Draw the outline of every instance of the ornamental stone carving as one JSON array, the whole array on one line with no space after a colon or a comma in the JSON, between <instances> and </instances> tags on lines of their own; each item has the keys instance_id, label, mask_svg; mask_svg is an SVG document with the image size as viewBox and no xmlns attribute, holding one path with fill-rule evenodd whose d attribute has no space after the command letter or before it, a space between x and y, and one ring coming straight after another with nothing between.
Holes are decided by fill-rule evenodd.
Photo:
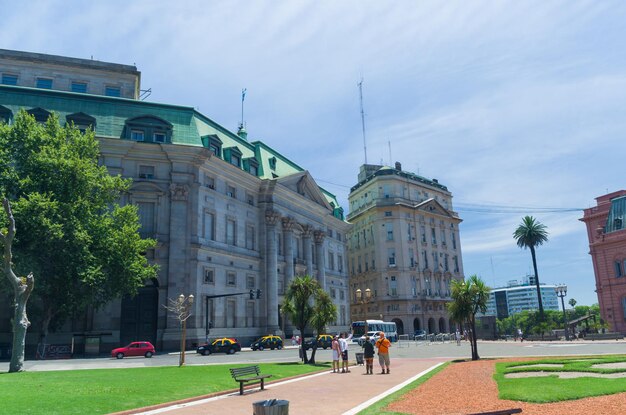
<instances>
[{"instance_id":1,"label":"ornamental stone carving","mask_svg":"<svg viewBox=\"0 0 626 415\"><path fill-rule=\"evenodd\" d=\"M276 224L280 218L280 214L278 212L271 209L267 209L265 212L265 220L266 224L271 226L276 225Z\"/></svg>"},{"instance_id":2,"label":"ornamental stone carving","mask_svg":"<svg viewBox=\"0 0 626 415\"><path fill-rule=\"evenodd\" d=\"M318 245L322 244L325 238L326 234L325 232L320 230L316 230L313 234L314 234L314 239L316 244Z\"/></svg>"},{"instance_id":3,"label":"ornamental stone carving","mask_svg":"<svg viewBox=\"0 0 626 415\"><path fill-rule=\"evenodd\" d=\"M291 217L284 217L280 220L282 220L282 226L284 231L292 231L296 223L295 219Z\"/></svg>"},{"instance_id":4,"label":"ornamental stone carving","mask_svg":"<svg viewBox=\"0 0 626 415\"><path fill-rule=\"evenodd\" d=\"M188 200L189 192L189 188L187 185L183 184L172 183L170 186L170 196L172 200L182 201L186 201Z\"/></svg>"},{"instance_id":5,"label":"ornamental stone carving","mask_svg":"<svg viewBox=\"0 0 626 415\"><path fill-rule=\"evenodd\" d=\"M302 237L305 238L310 238L314 230L313 226L309 225L302 225Z\"/></svg>"}]
</instances>

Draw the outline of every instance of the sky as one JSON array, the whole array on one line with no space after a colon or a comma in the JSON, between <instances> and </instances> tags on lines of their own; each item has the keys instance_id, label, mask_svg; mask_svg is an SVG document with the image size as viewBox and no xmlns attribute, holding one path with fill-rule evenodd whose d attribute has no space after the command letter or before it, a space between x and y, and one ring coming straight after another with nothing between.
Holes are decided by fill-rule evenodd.
<instances>
[{"instance_id":1,"label":"sky","mask_svg":"<svg viewBox=\"0 0 626 415\"><path fill-rule=\"evenodd\" d=\"M511 234L528 213L547 226L550 241L537 249L540 282L568 284L568 298L589 305L597 302L593 269L581 209L595 205L594 198L626 187L624 166L626 119L626 3L618 1L330 1L209 1L23 1L1 0L0 48L44 53L136 65L142 73L142 89L152 89L150 101L191 106L234 132L241 118L241 89L247 88L244 115L250 141L261 140L312 173L318 184L336 195L347 213L349 192L365 159L357 83L362 79L368 163L401 162L404 169L438 180L454 194L453 206L463 220L460 228L465 276L478 274L491 286L500 286L533 272L529 251L518 248Z\"/></svg>"}]
</instances>

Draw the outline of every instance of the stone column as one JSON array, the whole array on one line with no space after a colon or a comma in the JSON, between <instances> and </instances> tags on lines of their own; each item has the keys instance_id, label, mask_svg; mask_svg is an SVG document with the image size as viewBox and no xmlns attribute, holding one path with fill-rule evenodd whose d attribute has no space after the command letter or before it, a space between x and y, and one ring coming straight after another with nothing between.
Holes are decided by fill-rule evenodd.
<instances>
[{"instance_id":1,"label":"stone column","mask_svg":"<svg viewBox=\"0 0 626 415\"><path fill-rule=\"evenodd\" d=\"M293 228L296 222L293 218L287 217L282 218L282 222L284 241L284 256L286 264L285 273L285 291L293 279L295 274L294 269L294 247Z\"/></svg>"},{"instance_id":2,"label":"stone column","mask_svg":"<svg viewBox=\"0 0 626 415\"><path fill-rule=\"evenodd\" d=\"M325 255L324 246L325 232L317 229L314 233L314 239L316 246L317 277L317 279L322 289L326 290L325 273Z\"/></svg>"},{"instance_id":3,"label":"stone column","mask_svg":"<svg viewBox=\"0 0 626 415\"><path fill-rule=\"evenodd\" d=\"M278 305L278 287L277 280L278 276L277 269L277 248L276 225L280 215L275 211L268 209L265 213L266 237L265 253L266 263L266 294L267 316L267 328L270 333L279 333Z\"/></svg>"},{"instance_id":4,"label":"stone column","mask_svg":"<svg viewBox=\"0 0 626 415\"><path fill-rule=\"evenodd\" d=\"M313 227L309 225L302 225L303 231L302 235L304 256L306 267L306 274L310 276L314 276L313 271L313 266L312 249L311 238L313 231Z\"/></svg>"}]
</instances>

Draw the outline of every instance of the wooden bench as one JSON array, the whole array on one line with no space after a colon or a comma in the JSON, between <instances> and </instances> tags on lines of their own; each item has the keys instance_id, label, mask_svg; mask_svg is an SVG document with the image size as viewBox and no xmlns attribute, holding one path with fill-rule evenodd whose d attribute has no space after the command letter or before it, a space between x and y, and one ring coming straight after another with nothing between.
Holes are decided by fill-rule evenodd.
<instances>
[{"instance_id":1,"label":"wooden bench","mask_svg":"<svg viewBox=\"0 0 626 415\"><path fill-rule=\"evenodd\" d=\"M593 340L591 341L598 340L616 340L623 339L624 335L620 333L589 333L591 334L587 334L584 338L586 340Z\"/></svg>"},{"instance_id":2,"label":"wooden bench","mask_svg":"<svg viewBox=\"0 0 626 415\"><path fill-rule=\"evenodd\" d=\"M253 365L255 366L251 366L236 368L230 368L231 375L234 379L236 381L240 383L240 395L243 395L244 391L244 384L255 384L260 383L262 391L264 388L264 380L273 376L271 375L263 375L260 373L260 369L258 365Z\"/></svg>"},{"instance_id":3,"label":"wooden bench","mask_svg":"<svg viewBox=\"0 0 626 415\"><path fill-rule=\"evenodd\" d=\"M522 413L522 409L520 408L513 408L511 409L494 411L490 412L484 412L468 414L469 415L508 415Z\"/></svg>"}]
</instances>

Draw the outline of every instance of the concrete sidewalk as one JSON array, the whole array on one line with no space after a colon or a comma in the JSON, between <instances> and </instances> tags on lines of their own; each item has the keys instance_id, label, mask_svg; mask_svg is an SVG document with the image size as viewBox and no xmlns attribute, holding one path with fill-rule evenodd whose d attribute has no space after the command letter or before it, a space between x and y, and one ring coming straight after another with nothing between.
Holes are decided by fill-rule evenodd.
<instances>
[{"instance_id":1,"label":"concrete sidewalk","mask_svg":"<svg viewBox=\"0 0 626 415\"><path fill-rule=\"evenodd\" d=\"M380 374L380 369L375 358L375 375L365 375L364 366L351 366L350 373L338 374L328 371L308 376L267 385L263 391L253 386L242 395L235 393L171 406L140 413L144 415L166 414L187 415L195 414L210 415L214 414L249 415L253 413L253 402L269 399L289 400L289 415L305 415L313 412L336 415L357 413L360 405L368 405L375 401L383 398L385 393L396 387L400 388L404 382L410 381L417 375L447 360L439 358L418 359L414 358L392 359L391 373L387 375Z\"/></svg>"}]
</instances>

